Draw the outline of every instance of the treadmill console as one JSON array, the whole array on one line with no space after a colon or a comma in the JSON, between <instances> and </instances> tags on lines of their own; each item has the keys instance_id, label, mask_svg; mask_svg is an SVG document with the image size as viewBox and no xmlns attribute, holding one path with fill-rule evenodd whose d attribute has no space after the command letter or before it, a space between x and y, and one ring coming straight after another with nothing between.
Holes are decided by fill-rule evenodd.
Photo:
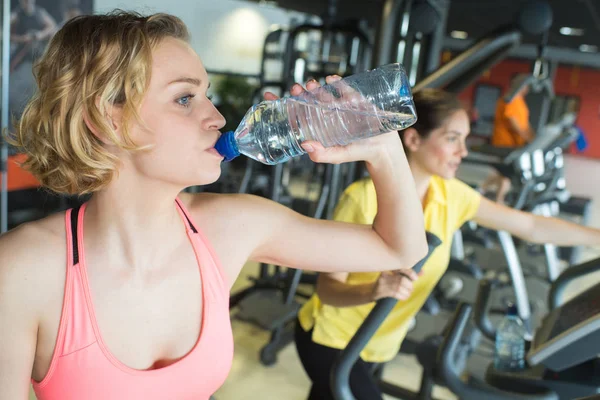
<instances>
[{"instance_id":1,"label":"treadmill console","mask_svg":"<svg viewBox=\"0 0 600 400\"><path fill-rule=\"evenodd\" d=\"M529 352L526 357L531 366L541 364L552 370L558 372L597 357L600 353L600 284L597 284L549 313L543 320L541 327L537 330Z\"/></svg>"}]
</instances>

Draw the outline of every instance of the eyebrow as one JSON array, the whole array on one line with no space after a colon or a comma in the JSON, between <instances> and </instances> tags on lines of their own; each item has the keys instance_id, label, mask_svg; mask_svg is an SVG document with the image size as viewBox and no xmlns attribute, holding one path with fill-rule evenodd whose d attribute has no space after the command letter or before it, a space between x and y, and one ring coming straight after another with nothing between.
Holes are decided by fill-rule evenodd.
<instances>
[{"instance_id":1,"label":"eyebrow","mask_svg":"<svg viewBox=\"0 0 600 400\"><path fill-rule=\"evenodd\" d=\"M196 78L186 77L181 77L179 78L174 80L170 82L169 82L168 86L169 85L177 83L188 83L196 86L200 86L201 82L201 80ZM210 83L209 86L210 88Z\"/></svg>"},{"instance_id":2,"label":"eyebrow","mask_svg":"<svg viewBox=\"0 0 600 400\"><path fill-rule=\"evenodd\" d=\"M445 135L452 134L462 135L463 133L453 130L449 130L444 133Z\"/></svg>"}]
</instances>

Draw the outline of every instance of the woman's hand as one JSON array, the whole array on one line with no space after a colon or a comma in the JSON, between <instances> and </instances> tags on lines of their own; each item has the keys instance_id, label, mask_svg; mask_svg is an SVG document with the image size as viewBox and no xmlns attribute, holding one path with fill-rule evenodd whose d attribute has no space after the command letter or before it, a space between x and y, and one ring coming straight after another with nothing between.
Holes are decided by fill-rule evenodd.
<instances>
[{"instance_id":1,"label":"woman's hand","mask_svg":"<svg viewBox=\"0 0 600 400\"><path fill-rule=\"evenodd\" d=\"M347 162L364 161L371 164L375 164L381 159L390 155L394 157L394 152L404 152L397 130L388 133L365 139L354 142L345 146L334 146L326 148L320 143L316 141L306 141L301 144L304 149L309 155L312 161L322 163L338 164ZM291 96L300 96L305 90L299 83L295 84L290 90ZM320 87L319 83L314 79L307 82L306 87L307 91L312 91ZM335 74L326 78L327 85L343 79ZM267 100L277 100L278 96L268 91L263 97ZM320 94L319 100L325 102L332 99L324 98L331 95L326 92ZM342 96L352 96L351 90L343 90Z\"/></svg>"},{"instance_id":2,"label":"woman's hand","mask_svg":"<svg viewBox=\"0 0 600 400\"><path fill-rule=\"evenodd\" d=\"M373 289L372 296L372 300L376 301L383 298L390 297L400 300L405 300L410 297L413 289L413 283L418 277L416 273L412 270L403 270L401 271L388 271L382 272Z\"/></svg>"}]
</instances>

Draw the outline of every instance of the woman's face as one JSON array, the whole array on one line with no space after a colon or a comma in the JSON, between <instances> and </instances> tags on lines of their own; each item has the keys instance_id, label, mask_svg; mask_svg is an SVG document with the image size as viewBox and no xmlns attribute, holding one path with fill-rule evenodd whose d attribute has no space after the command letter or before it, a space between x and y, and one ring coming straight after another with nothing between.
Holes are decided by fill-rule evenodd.
<instances>
[{"instance_id":1,"label":"woman's face","mask_svg":"<svg viewBox=\"0 0 600 400\"><path fill-rule=\"evenodd\" d=\"M451 179L455 177L458 168L462 160L468 153L466 146L466 139L470 131L470 125L467 113L463 110L459 110L449 116L441 127L435 130L425 139L420 139L417 146L412 147L410 157L412 162L416 162L425 171L432 175L436 175L446 179Z\"/></svg>"},{"instance_id":2,"label":"woman's face","mask_svg":"<svg viewBox=\"0 0 600 400\"><path fill-rule=\"evenodd\" d=\"M140 116L145 125L140 124L132 118L130 122L130 133L135 144L143 146L148 145L152 146L151 150L127 154L136 172L151 181L168 183L182 188L190 186L208 184L217 180L220 175L222 158L213 147L221 134L219 130L225 125L225 120L206 95L209 85L207 73L200 59L187 43L172 37L162 41L153 52L151 79L139 111Z\"/></svg>"}]
</instances>

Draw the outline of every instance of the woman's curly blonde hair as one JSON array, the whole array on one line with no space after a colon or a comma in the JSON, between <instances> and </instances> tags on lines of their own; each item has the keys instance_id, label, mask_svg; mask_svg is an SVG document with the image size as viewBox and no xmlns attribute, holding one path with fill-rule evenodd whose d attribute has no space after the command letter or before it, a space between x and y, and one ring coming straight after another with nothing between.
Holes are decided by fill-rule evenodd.
<instances>
[{"instance_id":1,"label":"woman's curly blonde hair","mask_svg":"<svg viewBox=\"0 0 600 400\"><path fill-rule=\"evenodd\" d=\"M44 54L34 66L34 73L37 84L37 91L27 105L10 138L11 142L28 156L24 165L45 187L57 193L82 195L97 191L105 187L111 180L118 168L118 159L106 149L103 143L87 126L84 118L101 133L105 141L126 150L134 151L139 149L131 139L125 122L123 134L117 135L107 117L106 106L117 105L122 108L124 122L132 117L140 120L137 111L150 80L152 56L152 50L162 40L169 37L190 41L186 25L178 18L164 13L145 16L130 12L116 11L105 15L91 15L77 17L69 21L54 36Z\"/></svg>"}]
</instances>

